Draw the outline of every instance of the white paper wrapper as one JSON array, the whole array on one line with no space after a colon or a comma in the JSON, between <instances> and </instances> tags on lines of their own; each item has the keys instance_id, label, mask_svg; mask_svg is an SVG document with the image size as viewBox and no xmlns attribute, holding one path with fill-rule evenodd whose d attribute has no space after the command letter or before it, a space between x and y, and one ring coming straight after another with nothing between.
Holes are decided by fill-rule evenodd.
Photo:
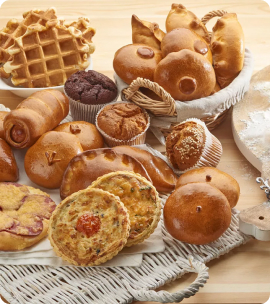
<instances>
[{"instance_id":1,"label":"white paper wrapper","mask_svg":"<svg viewBox=\"0 0 270 304\"><path fill-rule=\"evenodd\" d=\"M122 140L116 139L108 135L99 127L98 122L97 120L98 116L103 109L104 108L101 108L96 115L95 124L98 130L102 135L103 136L106 143L109 147L111 147L123 145L130 145L128 146L144 144L146 139L146 133L150 125L150 117L146 111L147 110L142 109L144 113L148 120L146 128L143 132L137 135L129 140Z\"/></svg>"},{"instance_id":2,"label":"white paper wrapper","mask_svg":"<svg viewBox=\"0 0 270 304\"><path fill-rule=\"evenodd\" d=\"M64 90L65 95L68 97L70 105L70 109L71 115L74 121L86 121L90 123L95 124L95 119L98 112L98 111L106 105L114 102L117 101L119 94L119 90L115 99L108 103L104 104L90 105L84 104L78 101L76 101L69 97L67 93Z\"/></svg>"}]
</instances>

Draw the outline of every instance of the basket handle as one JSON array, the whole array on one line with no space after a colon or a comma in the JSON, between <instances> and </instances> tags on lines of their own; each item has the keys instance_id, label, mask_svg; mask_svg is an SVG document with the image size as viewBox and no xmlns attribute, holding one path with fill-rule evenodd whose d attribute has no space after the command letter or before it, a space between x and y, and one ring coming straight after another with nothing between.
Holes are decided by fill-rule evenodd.
<instances>
[{"instance_id":1,"label":"basket handle","mask_svg":"<svg viewBox=\"0 0 270 304\"><path fill-rule=\"evenodd\" d=\"M167 92L160 86L156 83L146 79L138 77L137 79L133 80L129 87L122 91L126 99L129 100L151 112L157 116L164 116L162 115L174 116L176 115L175 106L175 101L168 92ZM162 99L161 101L154 100L144 95L143 93L139 92L139 87L142 87L150 89Z\"/></svg>"},{"instance_id":2,"label":"basket handle","mask_svg":"<svg viewBox=\"0 0 270 304\"><path fill-rule=\"evenodd\" d=\"M149 301L163 303L173 303L177 302L177 303L181 302L184 298L188 298L194 295L198 292L199 288L204 286L207 281L209 277L208 271L208 267L204 263L197 261L195 261L193 257L189 257L189 261L191 265L190 273L191 272L199 273L194 282L189 286L183 290L178 291L174 293L170 293L166 291L157 291L144 289L138 290L132 288L127 281L123 281L126 286L128 290L132 295L135 301Z\"/></svg>"},{"instance_id":3,"label":"basket handle","mask_svg":"<svg viewBox=\"0 0 270 304\"><path fill-rule=\"evenodd\" d=\"M206 25L208 21L215 17L222 17L225 13L226 15L227 11L221 10L215 10L213 11L212 11L207 14L201 19L202 23L204 23L204 25Z\"/></svg>"}]
</instances>

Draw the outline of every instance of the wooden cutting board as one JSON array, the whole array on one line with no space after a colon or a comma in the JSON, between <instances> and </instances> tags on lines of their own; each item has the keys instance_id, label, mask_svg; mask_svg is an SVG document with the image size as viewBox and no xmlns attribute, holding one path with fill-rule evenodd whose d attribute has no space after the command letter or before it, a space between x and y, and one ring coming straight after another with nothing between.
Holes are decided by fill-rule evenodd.
<instances>
[{"instance_id":1,"label":"wooden cutting board","mask_svg":"<svg viewBox=\"0 0 270 304\"><path fill-rule=\"evenodd\" d=\"M270 193L270 188L268 184L268 179L270 179L270 66L267 66L252 77L249 90L241 101L233 107L232 124L233 135L235 142L239 149L249 162L261 172L261 178L257 178L257 182L261 184L261 188L266 194ZM269 194L264 203L260 205L241 211L240 216L240 230L247 234L252 235L259 240L270 241L270 194Z\"/></svg>"}]
</instances>

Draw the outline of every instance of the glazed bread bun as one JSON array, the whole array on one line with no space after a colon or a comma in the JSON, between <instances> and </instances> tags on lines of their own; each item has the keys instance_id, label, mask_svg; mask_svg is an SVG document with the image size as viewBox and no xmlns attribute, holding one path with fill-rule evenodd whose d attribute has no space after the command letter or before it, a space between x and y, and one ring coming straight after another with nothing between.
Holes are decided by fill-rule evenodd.
<instances>
[{"instance_id":1,"label":"glazed bread bun","mask_svg":"<svg viewBox=\"0 0 270 304\"><path fill-rule=\"evenodd\" d=\"M118 76L125 82L129 84L134 80L140 77L148 79L152 81L154 80L154 72L158 64L162 58L161 51L155 48L148 46L144 44L131 44L123 47L118 50L115 54L113 65L115 71Z\"/></svg>"},{"instance_id":2,"label":"glazed bread bun","mask_svg":"<svg viewBox=\"0 0 270 304\"><path fill-rule=\"evenodd\" d=\"M165 33L160 29L158 24L157 23L153 23L146 21L140 20L136 15L132 15L131 26L132 24L132 39L133 43L135 43L144 44L157 49L160 49L160 45L162 40L165 35Z\"/></svg>"},{"instance_id":3,"label":"glazed bread bun","mask_svg":"<svg viewBox=\"0 0 270 304\"><path fill-rule=\"evenodd\" d=\"M0 138L5 139L4 135L5 131L4 133L3 122L5 117L9 112L4 111L0 111Z\"/></svg>"},{"instance_id":4,"label":"glazed bread bun","mask_svg":"<svg viewBox=\"0 0 270 304\"><path fill-rule=\"evenodd\" d=\"M170 196L166 202L164 208L164 225L168 232L175 238L183 242L199 245L207 244L216 240L227 230L230 225L231 219L231 209L227 199L223 193L215 187L205 183L190 183L176 189Z\"/></svg>"},{"instance_id":5,"label":"glazed bread bun","mask_svg":"<svg viewBox=\"0 0 270 304\"><path fill-rule=\"evenodd\" d=\"M210 38L207 29L200 19L193 13L191 11L187 10L185 6L181 4L174 4L176 3L172 4L171 9L167 17L166 22L166 28L167 32L169 32L177 28L186 28L192 30L202 37L208 44L210 42Z\"/></svg>"},{"instance_id":6,"label":"glazed bread bun","mask_svg":"<svg viewBox=\"0 0 270 304\"><path fill-rule=\"evenodd\" d=\"M82 147L79 140L75 135L61 132L50 131L41 136L35 144L31 147L30 147L26 153L24 163L26 173L30 180L40 186L52 189L59 188L61 184L64 173L71 159L75 156L83 151Z\"/></svg>"},{"instance_id":7,"label":"glazed bread bun","mask_svg":"<svg viewBox=\"0 0 270 304\"><path fill-rule=\"evenodd\" d=\"M178 28L173 30L166 34L161 43L162 57L166 57L169 53L181 51L183 49L188 49L194 52L196 52L202 55L209 60L212 65L212 54L209 46L203 38L194 32L188 29L184 28Z\"/></svg>"},{"instance_id":8,"label":"glazed bread bun","mask_svg":"<svg viewBox=\"0 0 270 304\"><path fill-rule=\"evenodd\" d=\"M204 182L213 186L220 190L226 197L231 207L231 208L235 207L238 201L240 194L240 188L238 183L233 177L226 173L216 168L210 167L203 167L201 168L193 169L181 175L177 182L176 187L177 188L189 183L198 182Z\"/></svg>"},{"instance_id":9,"label":"glazed bread bun","mask_svg":"<svg viewBox=\"0 0 270 304\"><path fill-rule=\"evenodd\" d=\"M164 88L175 100L184 101L188 101L204 97L209 96L215 87L216 79L214 70L210 62L202 55L190 50L185 49L178 52L174 52L169 54L163 59L158 64L154 74L154 81Z\"/></svg>"},{"instance_id":10,"label":"glazed bread bun","mask_svg":"<svg viewBox=\"0 0 270 304\"><path fill-rule=\"evenodd\" d=\"M18 180L19 178L19 170L17 166L16 160L13 154L11 147L4 140L0 138L0 182L14 182Z\"/></svg>"},{"instance_id":11,"label":"glazed bread bun","mask_svg":"<svg viewBox=\"0 0 270 304\"><path fill-rule=\"evenodd\" d=\"M103 148L104 144L103 138L94 125L85 121L71 121L73 122L69 122L61 124L57 127L54 130L54 131L70 133L70 134L74 134L79 140L84 151L94 149Z\"/></svg>"},{"instance_id":12,"label":"glazed bread bun","mask_svg":"<svg viewBox=\"0 0 270 304\"><path fill-rule=\"evenodd\" d=\"M242 69L243 68L245 51L245 44L244 33L235 13L227 13L218 20L213 28L213 32L211 40L211 46L213 57L214 67L218 82L221 88L228 86L237 76Z\"/></svg>"}]
</instances>

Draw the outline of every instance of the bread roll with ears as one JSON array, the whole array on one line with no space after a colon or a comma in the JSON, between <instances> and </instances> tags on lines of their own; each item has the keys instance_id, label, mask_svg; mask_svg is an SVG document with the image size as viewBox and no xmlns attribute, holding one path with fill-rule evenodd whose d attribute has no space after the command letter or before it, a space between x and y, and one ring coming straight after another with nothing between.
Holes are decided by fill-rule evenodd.
<instances>
[{"instance_id":1,"label":"bread roll with ears","mask_svg":"<svg viewBox=\"0 0 270 304\"><path fill-rule=\"evenodd\" d=\"M245 51L245 46L244 33L235 13L227 13L218 20L213 28L213 32L211 40L211 46L213 58L214 68L216 74L217 80L221 88L228 86L238 75L243 68Z\"/></svg>"},{"instance_id":2,"label":"bread roll with ears","mask_svg":"<svg viewBox=\"0 0 270 304\"><path fill-rule=\"evenodd\" d=\"M187 7L183 6L185 5L173 3L175 4L172 4L171 9L167 17L166 22L166 28L167 32L169 32L174 29L179 28L186 28L191 30L195 32L199 35L208 43L210 42L210 38L207 29L203 23L195 14L185 8Z\"/></svg>"},{"instance_id":3,"label":"bread roll with ears","mask_svg":"<svg viewBox=\"0 0 270 304\"><path fill-rule=\"evenodd\" d=\"M39 91L33 94L21 102L16 109L11 111L4 119L4 129L6 141L12 146L19 149L29 147L33 145L37 141L40 136L56 127L69 113L69 102L67 97L62 93L56 90L42 90L44 91Z\"/></svg>"}]
</instances>

